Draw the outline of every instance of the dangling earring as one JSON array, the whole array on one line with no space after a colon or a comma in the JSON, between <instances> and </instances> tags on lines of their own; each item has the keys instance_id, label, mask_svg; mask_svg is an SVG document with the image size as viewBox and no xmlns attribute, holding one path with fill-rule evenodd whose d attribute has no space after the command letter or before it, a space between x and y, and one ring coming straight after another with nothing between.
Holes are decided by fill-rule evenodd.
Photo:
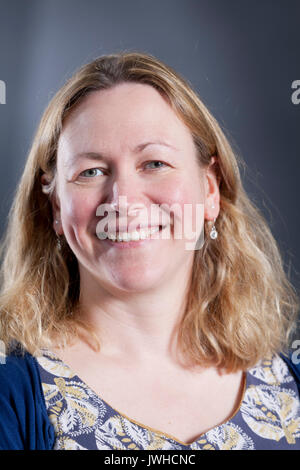
<instances>
[{"instance_id":1,"label":"dangling earring","mask_svg":"<svg viewBox=\"0 0 300 470\"><path fill-rule=\"evenodd\" d=\"M57 246L59 251L61 251L62 246L60 238L57 236Z\"/></svg>"},{"instance_id":2,"label":"dangling earring","mask_svg":"<svg viewBox=\"0 0 300 470\"><path fill-rule=\"evenodd\" d=\"M62 246L60 238L57 234L56 232L57 240L57 247L60 252L62 247ZM55 220L55 224L57 225L58 224L58 220Z\"/></svg>"},{"instance_id":3,"label":"dangling earring","mask_svg":"<svg viewBox=\"0 0 300 470\"><path fill-rule=\"evenodd\" d=\"M214 224L213 224L213 228L212 226L210 233L210 238L212 239L216 239L218 237L218 233ZM213 203L211 207L213 209L215 207ZM214 223L215 223L216 219L214 219Z\"/></svg>"},{"instance_id":4,"label":"dangling earring","mask_svg":"<svg viewBox=\"0 0 300 470\"><path fill-rule=\"evenodd\" d=\"M213 228L212 226L210 233L210 238L212 239L216 239L218 237L218 233L214 224L213 224ZM214 223L215 223L216 219L214 219Z\"/></svg>"}]
</instances>

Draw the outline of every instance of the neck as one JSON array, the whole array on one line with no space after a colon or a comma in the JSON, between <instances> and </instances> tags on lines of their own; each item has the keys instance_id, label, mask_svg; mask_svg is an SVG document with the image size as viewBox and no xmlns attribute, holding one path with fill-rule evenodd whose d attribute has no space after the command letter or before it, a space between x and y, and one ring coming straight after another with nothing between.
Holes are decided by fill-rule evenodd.
<instances>
[{"instance_id":1,"label":"neck","mask_svg":"<svg viewBox=\"0 0 300 470\"><path fill-rule=\"evenodd\" d=\"M136 362L162 360L173 361L176 345L178 326L186 307L186 301L189 285L189 281L182 283L182 279L169 279L167 284L162 284L148 292L130 293L118 292L104 289L93 277L86 273L81 279L81 288L79 310L81 320L88 321L93 327L100 341L102 353L114 357L120 357Z\"/></svg>"}]
</instances>

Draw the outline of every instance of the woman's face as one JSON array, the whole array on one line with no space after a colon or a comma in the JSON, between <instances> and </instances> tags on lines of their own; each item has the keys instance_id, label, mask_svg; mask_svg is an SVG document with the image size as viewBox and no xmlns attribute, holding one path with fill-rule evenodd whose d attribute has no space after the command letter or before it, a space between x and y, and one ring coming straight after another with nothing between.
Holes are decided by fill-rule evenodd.
<instances>
[{"instance_id":1,"label":"woman's face","mask_svg":"<svg viewBox=\"0 0 300 470\"><path fill-rule=\"evenodd\" d=\"M56 232L64 235L79 264L81 282L92 278L103 287L130 292L140 292L157 287L171 279L185 279L192 267L194 252L189 246L198 239L203 226L207 197L211 198L213 173L207 178L206 170L200 170L191 133L158 92L151 86L132 83L123 83L108 90L96 91L87 95L65 120L58 146L56 198L54 205L54 217L60 221L55 227ZM103 238L103 231L114 232L114 226L103 228L103 220L116 221L116 234L140 232L139 226L157 228L160 224L166 227L148 238L149 232L144 232L144 240L129 242L114 242ZM186 238L187 230L183 226L184 219L190 230L198 232L193 239ZM175 238L175 223L178 231ZM190 205L190 212L185 205Z\"/></svg>"}]
</instances>

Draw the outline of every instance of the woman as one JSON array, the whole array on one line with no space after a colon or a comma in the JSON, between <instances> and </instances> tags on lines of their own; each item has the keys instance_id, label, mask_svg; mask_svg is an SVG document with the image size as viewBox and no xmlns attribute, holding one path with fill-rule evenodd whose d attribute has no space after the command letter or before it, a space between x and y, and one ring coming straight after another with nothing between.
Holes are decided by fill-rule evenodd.
<instances>
[{"instance_id":1,"label":"woman","mask_svg":"<svg viewBox=\"0 0 300 470\"><path fill-rule=\"evenodd\" d=\"M57 93L44 113L30 152L11 212L3 252L1 311L1 338L7 349L6 363L1 366L0 446L4 448L55 449L300 449L300 412L296 378L283 353L287 353L297 314L298 299L284 272L278 248L263 218L244 192L240 178L238 162L218 124L187 83L170 68L151 56L137 53L123 53L99 58L81 68Z\"/></svg>"}]
</instances>

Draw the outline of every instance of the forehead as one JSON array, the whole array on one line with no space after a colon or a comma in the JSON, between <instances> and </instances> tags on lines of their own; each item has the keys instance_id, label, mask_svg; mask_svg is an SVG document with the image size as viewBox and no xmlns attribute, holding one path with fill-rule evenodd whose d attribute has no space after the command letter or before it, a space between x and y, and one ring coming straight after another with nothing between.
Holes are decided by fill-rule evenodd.
<instances>
[{"instance_id":1,"label":"forehead","mask_svg":"<svg viewBox=\"0 0 300 470\"><path fill-rule=\"evenodd\" d=\"M101 146L102 151L118 151L137 146L143 141L160 140L166 140L172 145L193 145L193 140L190 131L159 92L149 85L134 83L123 83L106 90L98 90L90 93L73 109L64 122L62 131L59 141L59 149L72 151L76 146L76 151L97 151L93 147Z\"/></svg>"}]
</instances>

